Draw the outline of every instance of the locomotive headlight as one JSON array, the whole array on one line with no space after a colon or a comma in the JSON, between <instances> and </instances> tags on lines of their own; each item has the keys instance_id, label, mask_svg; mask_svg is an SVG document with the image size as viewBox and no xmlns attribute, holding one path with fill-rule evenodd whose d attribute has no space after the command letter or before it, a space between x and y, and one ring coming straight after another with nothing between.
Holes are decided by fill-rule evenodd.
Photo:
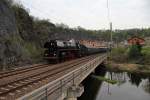
<instances>
[{"instance_id":1,"label":"locomotive headlight","mask_svg":"<svg viewBox=\"0 0 150 100\"><path fill-rule=\"evenodd\" d=\"M56 56L55 52L54 55L55 56Z\"/></svg>"}]
</instances>

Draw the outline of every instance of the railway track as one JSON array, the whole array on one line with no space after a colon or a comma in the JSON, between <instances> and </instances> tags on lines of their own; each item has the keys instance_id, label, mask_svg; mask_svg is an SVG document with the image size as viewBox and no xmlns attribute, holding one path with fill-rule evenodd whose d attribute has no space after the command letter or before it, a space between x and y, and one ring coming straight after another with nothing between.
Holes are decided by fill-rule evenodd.
<instances>
[{"instance_id":1,"label":"railway track","mask_svg":"<svg viewBox=\"0 0 150 100\"><path fill-rule=\"evenodd\" d=\"M35 68L27 69L28 70L22 69L24 70L19 70L19 72L17 71L13 71L12 73L12 71L9 73L2 75L0 79L0 87L4 85L2 84L7 84L9 81L9 83L13 81L17 81L17 80L27 77L32 77L32 76L37 74L38 73L43 73L49 71L47 70L51 70L61 67L59 66L64 66L70 64L74 63L75 62L79 60L74 60L66 63L65 64L65 65L63 63L55 65L51 66L53 65L41 65ZM26 75L27 76L22 76L22 74ZM84 59L86 58L81 58Z\"/></svg>"},{"instance_id":2,"label":"railway track","mask_svg":"<svg viewBox=\"0 0 150 100\"><path fill-rule=\"evenodd\" d=\"M92 55L94 56L90 56L86 57L71 61L64 63L59 64L50 66L48 65L42 65L46 67L39 66L41 67L39 68L33 67L33 68L25 70L14 71L6 74L1 75L0 82L0 100L10 100L15 99L20 96L26 93L26 92L30 92L30 91L35 89L55 79L59 76L62 75L72 69L75 68L80 65L85 63L91 59L97 56L98 55Z\"/></svg>"},{"instance_id":3,"label":"railway track","mask_svg":"<svg viewBox=\"0 0 150 100\"><path fill-rule=\"evenodd\" d=\"M55 64L37 64L37 65L29 67L22 68L11 70L10 71L0 72L0 79L2 79L2 78L14 75L27 72L30 71L40 69L54 65Z\"/></svg>"},{"instance_id":4,"label":"railway track","mask_svg":"<svg viewBox=\"0 0 150 100\"><path fill-rule=\"evenodd\" d=\"M50 64L38 64L40 65L36 65L31 67L21 68L14 70L3 72L0 73L0 79L2 79L2 78L14 75L22 73L29 71L35 70L38 69L45 67L50 66Z\"/></svg>"},{"instance_id":5,"label":"railway track","mask_svg":"<svg viewBox=\"0 0 150 100\"><path fill-rule=\"evenodd\" d=\"M0 79L4 78L5 77L11 76L17 74L23 73L29 71L35 70L46 67L53 65L55 64L36 64L36 65L28 67L15 69L7 71L1 72L0 73Z\"/></svg>"}]
</instances>

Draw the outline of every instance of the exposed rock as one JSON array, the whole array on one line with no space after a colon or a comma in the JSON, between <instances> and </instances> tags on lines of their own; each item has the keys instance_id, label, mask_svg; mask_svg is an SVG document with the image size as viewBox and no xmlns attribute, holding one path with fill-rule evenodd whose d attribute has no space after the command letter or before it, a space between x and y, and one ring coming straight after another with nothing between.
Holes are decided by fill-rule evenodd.
<instances>
[{"instance_id":1,"label":"exposed rock","mask_svg":"<svg viewBox=\"0 0 150 100\"><path fill-rule=\"evenodd\" d=\"M21 56L22 49L20 43L18 43L18 41L20 38L20 36L19 36L16 24L16 22L14 14L12 10L6 2L5 0L0 0L0 66L1 66L5 63L11 63L11 60L9 59L15 58L12 60L17 59L17 57Z\"/></svg>"},{"instance_id":2,"label":"exposed rock","mask_svg":"<svg viewBox=\"0 0 150 100\"><path fill-rule=\"evenodd\" d=\"M27 11L28 10L24 10L26 9L22 7L24 6L19 5L15 5L11 8L13 8L15 14L16 22L17 27L21 38L26 41L31 41L36 38L36 34L33 29L33 19L32 18Z\"/></svg>"}]
</instances>

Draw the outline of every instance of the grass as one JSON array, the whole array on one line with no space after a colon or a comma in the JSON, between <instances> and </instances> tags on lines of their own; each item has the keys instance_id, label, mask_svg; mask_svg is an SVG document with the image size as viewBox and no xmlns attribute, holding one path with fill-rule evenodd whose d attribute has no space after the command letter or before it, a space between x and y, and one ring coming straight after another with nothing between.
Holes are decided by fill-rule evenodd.
<instances>
[{"instance_id":1,"label":"grass","mask_svg":"<svg viewBox=\"0 0 150 100\"><path fill-rule=\"evenodd\" d=\"M111 56L111 60L118 63L133 63L137 64L150 65L150 59L149 61L150 57L150 47L146 46L144 46L143 48L142 46L141 55L139 58L135 57L131 58L129 52L129 48L122 47L114 48L112 49Z\"/></svg>"},{"instance_id":2,"label":"grass","mask_svg":"<svg viewBox=\"0 0 150 100\"><path fill-rule=\"evenodd\" d=\"M111 52L111 60L115 61L116 62L126 62L127 60L127 48L119 47L117 48L113 48Z\"/></svg>"},{"instance_id":3,"label":"grass","mask_svg":"<svg viewBox=\"0 0 150 100\"><path fill-rule=\"evenodd\" d=\"M98 79L98 80L108 82L106 83L117 84L119 82L115 80L111 80L107 78L100 76L91 75L93 76L91 77Z\"/></svg>"},{"instance_id":4,"label":"grass","mask_svg":"<svg viewBox=\"0 0 150 100\"><path fill-rule=\"evenodd\" d=\"M138 64L124 63L119 64L114 62L108 62L108 65L106 65L107 70L111 71L120 72L136 72L141 73L150 74L150 65L144 65Z\"/></svg>"},{"instance_id":5,"label":"grass","mask_svg":"<svg viewBox=\"0 0 150 100\"><path fill-rule=\"evenodd\" d=\"M142 52L144 54L150 54L150 47L145 47L147 46L143 47Z\"/></svg>"},{"instance_id":6,"label":"grass","mask_svg":"<svg viewBox=\"0 0 150 100\"><path fill-rule=\"evenodd\" d=\"M142 52L143 57L143 61L142 61L144 65L150 65L150 47L143 47Z\"/></svg>"}]
</instances>

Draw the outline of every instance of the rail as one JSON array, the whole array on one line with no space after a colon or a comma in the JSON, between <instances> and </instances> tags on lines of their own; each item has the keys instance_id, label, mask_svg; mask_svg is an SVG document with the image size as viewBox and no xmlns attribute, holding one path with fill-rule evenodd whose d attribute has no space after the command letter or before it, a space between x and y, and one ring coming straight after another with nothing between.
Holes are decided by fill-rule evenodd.
<instances>
[{"instance_id":1,"label":"rail","mask_svg":"<svg viewBox=\"0 0 150 100\"><path fill-rule=\"evenodd\" d=\"M101 63L102 63L103 60L106 59L106 54L104 54L100 56L91 61L76 69L59 78L52 82L51 82L48 84L28 94L22 97L17 99L18 100L44 100L42 99L47 100L50 98L54 98L52 99L56 100L59 98L57 97L63 97L61 98L65 97L65 95L67 91L68 88L75 85L79 85L95 68Z\"/></svg>"}]
</instances>

